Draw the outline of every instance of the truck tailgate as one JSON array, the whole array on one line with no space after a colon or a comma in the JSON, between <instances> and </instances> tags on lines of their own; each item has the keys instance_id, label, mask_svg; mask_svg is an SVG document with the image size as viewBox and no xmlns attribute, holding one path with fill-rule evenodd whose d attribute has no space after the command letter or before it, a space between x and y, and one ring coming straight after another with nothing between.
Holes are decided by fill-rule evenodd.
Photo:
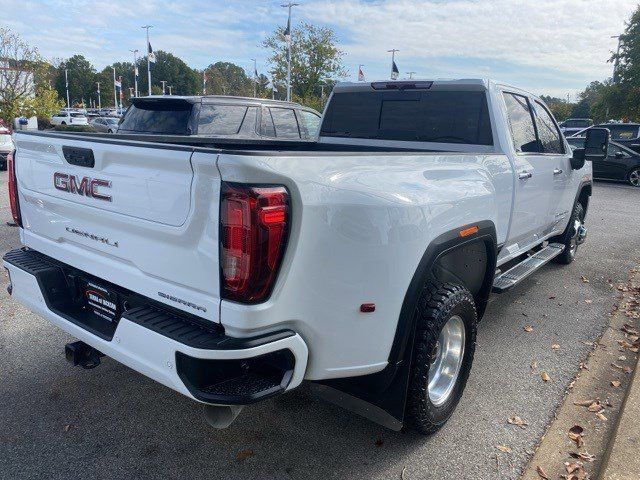
<instances>
[{"instance_id":1,"label":"truck tailgate","mask_svg":"<svg viewBox=\"0 0 640 480\"><path fill-rule=\"evenodd\" d=\"M77 139L70 135L18 134L16 138L16 170L24 228L25 245L86 272L158 301L214 321L219 321L218 214L220 183L215 154L193 153L193 148L98 138Z\"/></svg>"}]
</instances>

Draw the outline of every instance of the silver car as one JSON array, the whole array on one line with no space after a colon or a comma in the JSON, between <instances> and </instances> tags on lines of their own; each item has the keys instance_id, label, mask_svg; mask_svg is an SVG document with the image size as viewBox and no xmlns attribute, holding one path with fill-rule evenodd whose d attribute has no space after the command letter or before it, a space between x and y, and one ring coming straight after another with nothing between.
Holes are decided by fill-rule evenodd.
<instances>
[{"instance_id":1,"label":"silver car","mask_svg":"<svg viewBox=\"0 0 640 480\"><path fill-rule=\"evenodd\" d=\"M90 124L97 132L110 133L115 133L118 128L119 118L109 117L98 117L91 120Z\"/></svg>"}]
</instances>

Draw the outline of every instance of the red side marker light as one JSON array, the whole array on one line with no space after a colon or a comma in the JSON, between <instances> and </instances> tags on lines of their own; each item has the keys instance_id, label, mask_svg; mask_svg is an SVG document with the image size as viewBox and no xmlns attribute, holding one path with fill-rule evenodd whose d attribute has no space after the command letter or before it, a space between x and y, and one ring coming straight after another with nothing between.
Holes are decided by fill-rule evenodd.
<instances>
[{"instance_id":1,"label":"red side marker light","mask_svg":"<svg viewBox=\"0 0 640 480\"><path fill-rule=\"evenodd\" d=\"M464 237L477 233L479 229L477 225L476 227L475 225L468 228L464 229L459 232L460 237Z\"/></svg>"},{"instance_id":2,"label":"red side marker light","mask_svg":"<svg viewBox=\"0 0 640 480\"><path fill-rule=\"evenodd\" d=\"M374 312L376 308L375 303L362 303L360 307L360 311L363 313L369 313Z\"/></svg>"}]
</instances>

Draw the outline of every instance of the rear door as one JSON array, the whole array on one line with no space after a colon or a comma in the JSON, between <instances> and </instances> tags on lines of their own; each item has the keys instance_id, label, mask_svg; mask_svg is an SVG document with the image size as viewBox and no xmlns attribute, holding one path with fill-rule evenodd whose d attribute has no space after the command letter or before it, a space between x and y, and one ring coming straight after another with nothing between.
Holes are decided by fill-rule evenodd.
<instances>
[{"instance_id":1,"label":"rear door","mask_svg":"<svg viewBox=\"0 0 640 480\"><path fill-rule=\"evenodd\" d=\"M21 209L24 225L24 241L27 246L98 277L158 301L214 321L218 320L219 289L218 256L218 216L220 181L215 164L216 154L193 153L191 148L129 141L97 139L78 140L72 135L47 135L17 134L16 139L16 164Z\"/></svg>"}]
</instances>

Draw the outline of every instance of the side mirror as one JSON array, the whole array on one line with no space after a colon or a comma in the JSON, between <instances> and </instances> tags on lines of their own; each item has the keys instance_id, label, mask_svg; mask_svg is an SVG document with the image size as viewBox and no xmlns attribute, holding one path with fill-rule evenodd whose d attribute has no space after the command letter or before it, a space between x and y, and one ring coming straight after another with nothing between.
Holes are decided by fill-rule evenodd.
<instances>
[{"instance_id":1,"label":"side mirror","mask_svg":"<svg viewBox=\"0 0 640 480\"><path fill-rule=\"evenodd\" d=\"M587 161L603 161L607 156L607 151L609 143L610 134L608 129L604 128L590 128L586 133L584 153L584 159Z\"/></svg>"}]
</instances>

